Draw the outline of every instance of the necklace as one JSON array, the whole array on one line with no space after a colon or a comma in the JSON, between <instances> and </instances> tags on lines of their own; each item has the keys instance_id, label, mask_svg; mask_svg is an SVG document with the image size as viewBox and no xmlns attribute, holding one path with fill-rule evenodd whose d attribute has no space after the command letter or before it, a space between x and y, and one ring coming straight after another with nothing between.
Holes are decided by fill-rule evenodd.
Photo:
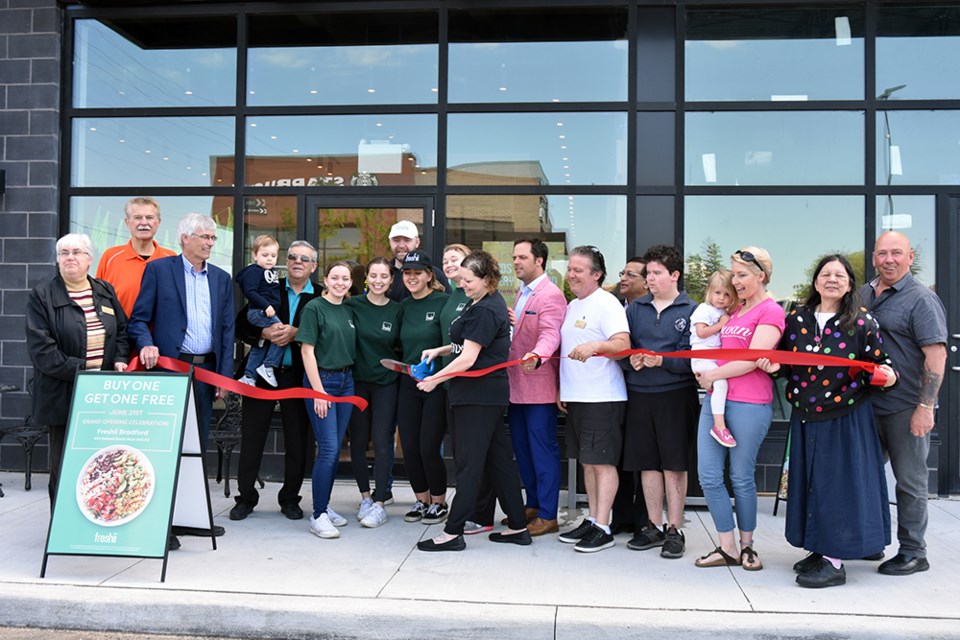
<instances>
[{"instance_id":1,"label":"necklace","mask_svg":"<svg viewBox=\"0 0 960 640\"><path fill-rule=\"evenodd\" d=\"M815 329L813 352L819 352L823 344L823 332L827 323L836 313L825 312L821 311L819 304L814 311L814 331Z\"/></svg>"}]
</instances>

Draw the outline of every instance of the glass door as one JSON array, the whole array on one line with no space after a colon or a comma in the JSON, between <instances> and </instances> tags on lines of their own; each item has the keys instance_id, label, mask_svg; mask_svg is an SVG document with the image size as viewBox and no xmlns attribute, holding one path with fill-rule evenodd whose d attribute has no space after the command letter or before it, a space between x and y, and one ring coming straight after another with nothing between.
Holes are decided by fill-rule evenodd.
<instances>
[{"instance_id":1,"label":"glass door","mask_svg":"<svg viewBox=\"0 0 960 640\"><path fill-rule=\"evenodd\" d=\"M938 253L943 257L939 265L943 278L938 278L938 293L946 306L948 335L947 350L947 362L944 381L940 393L940 409L936 426L941 438L939 455L938 494L943 495L960 493L960 297L957 293L960 282L960 257L956 249L960 244L960 194L945 197L940 209L939 239L938 243L941 249Z\"/></svg>"}]
</instances>

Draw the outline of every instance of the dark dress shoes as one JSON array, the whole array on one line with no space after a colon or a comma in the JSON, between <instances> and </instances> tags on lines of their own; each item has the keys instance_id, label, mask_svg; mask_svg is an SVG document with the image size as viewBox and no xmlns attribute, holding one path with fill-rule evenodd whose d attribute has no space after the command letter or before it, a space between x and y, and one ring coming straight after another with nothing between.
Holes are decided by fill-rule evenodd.
<instances>
[{"instance_id":1,"label":"dark dress shoes","mask_svg":"<svg viewBox=\"0 0 960 640\"><path fill-rule=\"evenodd\" d=\"M229 513L229 519L233 521L237 521L245 519L249 514L253 512L254 507L248 503L238 500Z\"/></svg>"},{"instance_id":2,"label":"dark dress shoes","mask_svg":"<svg viewBox=\"0 0 960 640\"><path fill-rule=\"evenodd\" d=\"M532 536L528 530L524 530L514 534L506 535L500 532L490 533L489 538L492 542L501 543L510 543L518 545L525 546L532 544Z\"/></svg>"},{"instance_id":3,"label":"dark dress shoes","mask_svg":"<svg viewBox=\"0 0 960 640\"><path fill-rule=\"evenodd\" d=\"M882 574L898 576L903 576L925 571L929 570L929 564L927 558L898 553L896 556L880 564L877 570Z\"/></svg>"},{"instance_id":4,"label":"dark dress shoes","mask_svg":"<svg viewBox=\"0 0 960 640\"><path fill-rule=\"evenodd\" d=\"M810 588L822 588L843 585L846 581L846 574L845 569L842 565L839 569L834 568L833 564L829 561L821 557L817 567L800 574L797 576L796 581L801 587Z\"/></svg>"},{"instance_id":5,"label":"dark dress shoes","mask_svg":"<svg viewBox=\"0 0 960 640\"><path fill-rule=\"evenodd\" d=\"M172 534L168 536L168 543L167 547L168 551L173 551L177 550L181 548L181 543L179 539Z\"/></svg>"},{"instance_id":6,"label":"dark dress shoes","mask_svg":"<svg viewBox=\"0 0 960 640\"><path fill-rule=\"evenodd\" d=\"M298 520L304 518L304 513L301 507L296 503L285 503L280 506L281 513L287 518L293 520Z\"/></svg>"},{"instance_id":7,"label":"dark dress shoes","mask_svg":"<svg viewBox=\"0 0 960 640\"><path fill-rule=\"evenodd\" d=\"M805 573L818 568L823 557L820 553L812 552L804 558L793 565L793 570L799 574Z\"/></svg>"},{"instance_id":8,"label":"dark dress shoes","mask_svg":"<svg viewBox=\"0 0 960 640\"><path fill-rule=\"evenodd\" d=\"M442 543L437 543L432 539L423 540L417 543L418 549L422 551L434 552L447 551L463 551L466 547L465 541L463 535L458 536Z\"/></svg>"}]
</instances>

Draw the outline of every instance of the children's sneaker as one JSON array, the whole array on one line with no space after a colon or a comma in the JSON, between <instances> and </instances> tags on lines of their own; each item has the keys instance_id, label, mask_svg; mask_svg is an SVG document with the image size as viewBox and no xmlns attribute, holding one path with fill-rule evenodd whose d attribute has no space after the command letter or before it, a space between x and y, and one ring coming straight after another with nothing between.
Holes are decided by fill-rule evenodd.
<instances>
[{"instance_id":1,"label":"children's sneaker","mask_svg":"<svg viewBox=\"0 0 960 640\"><path fill-rule=\"evenodd\" d=\"M420 522L423 518L427 511L427 506L421 501L418 499L411 509L404 516L404 522Z\"/></svg>"},{"instance_id":2,"label":"children's sneaker","mask_svg":"<svg viewBox=\"0 0 960 640\"><path fill-rule=\"evenodd\" d=\"M252 386L256 386L256 382L255 378L245 375L238 379L240 383Z\"/></svg>"},{"instance_id":3,"label":"children's sneaker","mask_svg":"<svg viewBox=\"0 0 960 640\"><path fill-rule=\"evenodd\" d=\"M446 503L432 503L421 520L422 523L426 525L438 524L446 521L449 511L448 507Z\"/></svg>"},{"instance_id":4,"label":"children's sneaker","mask_svg":"<svg viewBox=\"0 0 960 640\"><path fill-rule=\"evenodd\" d=\"M272 387L276 388L278 385L273 368L265 365L261 365L256 369L256 373L262 378Z\"/></svg>"},{"instance_id":5,"label":"children's sneaker","mask_svg":"<svg viewBox=\"0 0 960 640\"><path fill-rule=\"evenodd\" d=\"M338 527L342 527L347 525L347 520L343 517L335 512L328 506L326 513L330 521L334 526Z\"/></svg>"},{"instance_id":6,"label":"children's sneaker","mask_svg":"<svg viewBox=\"0 0 960 640\"><path fill-rule=\"evenodd\" d=\"M332 523L326 512L322 514L317 518L311 517L310 522L310 531L315 535L321 538L330 539L340 537L340 532Z\"/></svg>"},{"instance_id":7,"label":"children's sneaker","mask_svg":"<svg viewBox=\"0 0 960 640\"><path fill-rule=\"evenodd\" d=\"M716 427L711 428L710 434L713 438L716 441L721 445L727 448L731 448L735 447L737 443L729 430L725 428L719 429Z\"/></svg>"},{"instance_id":8,"label":"children's sneaker","mask_svg":"<svg viewBox=\"0 0 960 640\"><path fill-rule=\"evenodd\" d=\"M474 535L489 531L493 529L492 525L482 525L478 523L471 521L467 521L464 525L464 535Z\"/></svg>"},{"instance_id":9,"label":"children's sneaker","mask_svg":"<svg viewBox=\"0 0 960 640\"><path fill-rule=\"evenodd\" d=\"M369 509L364 517L360 522L361 526L368 528L375 528L380 526L386 522L388 518L385 509L378 504L373 503L373 506Z\"/></svg>"},{"instance_id":10,"label":"children's sneaker","mask_svg":"<svg viewBox=\"0 0 960 640\"><path fill-rule=\"evenodd\" d=\"M362 521L364 518L371 510L376 503L370 498L366 496L359 505L358 512L356 517L357 521Z\"/></svg>"}]
</instances>

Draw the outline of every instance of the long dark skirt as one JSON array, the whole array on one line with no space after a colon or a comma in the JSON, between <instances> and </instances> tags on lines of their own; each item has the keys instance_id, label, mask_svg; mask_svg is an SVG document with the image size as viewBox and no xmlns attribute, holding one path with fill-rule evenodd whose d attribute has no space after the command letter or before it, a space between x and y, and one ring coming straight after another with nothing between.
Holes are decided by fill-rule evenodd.
<instances>
[{"instance_id":1,"label":"long dark skirt","mask_svg":"<svg viewBox=\"0 0 960 640\"><path fill-rule=\"evenodd\" d=\"M891 524L883 456L870 401L862 397L852 413L832 420L802 423L796 411L791 420L791 444L789 466L789 487L786 522L786 538L794 546L836 558L855 559L881 552L891 541Z\"/></svg>"}]
</instances>

